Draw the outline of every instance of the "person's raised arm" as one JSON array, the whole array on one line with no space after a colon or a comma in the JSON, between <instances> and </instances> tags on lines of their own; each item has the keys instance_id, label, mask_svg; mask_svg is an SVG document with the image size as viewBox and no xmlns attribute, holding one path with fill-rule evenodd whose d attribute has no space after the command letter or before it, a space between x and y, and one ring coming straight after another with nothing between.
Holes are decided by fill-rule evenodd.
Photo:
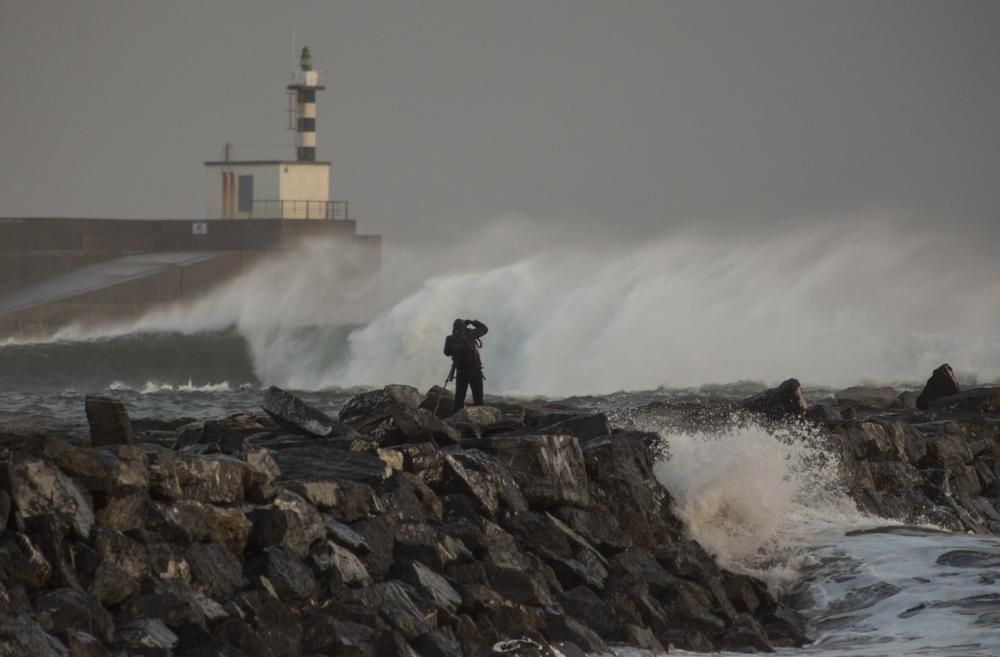
<instances>
[{"instance_id":1,"label":"person's raised arm","mask_svg":"<svg viewBox=\"0 0 1000 657\"><path fill-rule=\"evenodd\" d=\"M472 331L474 338L479 338L485 335L488 331L488 327L484 324L478 320L472 319L474 320L467 320L467 324L471 324L475 327Z\"/></svg>"}]
</instances>

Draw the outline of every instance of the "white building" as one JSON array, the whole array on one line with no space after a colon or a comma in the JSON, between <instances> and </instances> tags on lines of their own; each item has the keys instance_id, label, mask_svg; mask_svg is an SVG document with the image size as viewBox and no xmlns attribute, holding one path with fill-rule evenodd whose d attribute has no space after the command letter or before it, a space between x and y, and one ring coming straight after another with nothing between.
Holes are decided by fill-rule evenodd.
<instances>
[{"instance_id":1,"label":"white building","mask_svg":"<svg viewBox=\"0 0 1000 657\"><path fill-rule=\"evenodd\" d=\"M326 88L319 84L318 72L313 70L309 48L303 48L296 82L287 87L294 105L292 109L296 134L296 160L236 160L231 158L231 147L226 145L223 160L204 162L212 173L211 216L226 219L280 218L285 219L348 219L347 202L331 201L329 195L330 161L316 161L316 92Z\"/></svg>"}]
</instances>

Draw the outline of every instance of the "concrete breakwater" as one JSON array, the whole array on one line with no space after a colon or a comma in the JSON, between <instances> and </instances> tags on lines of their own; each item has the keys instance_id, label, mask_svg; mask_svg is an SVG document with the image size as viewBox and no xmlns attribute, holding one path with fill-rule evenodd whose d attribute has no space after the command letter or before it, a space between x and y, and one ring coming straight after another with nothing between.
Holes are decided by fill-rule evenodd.
<instances>
[{"instance_id":1,"label":"concrete breakwater","mask_svg":"<svg viewBox=\"0 0 1000 657\"><path fill-rule=\"evenodd\" d=\"M89 399L90 444L76 444L39 426L4 428L0 492L0 573L0 646L4 655L393 655L456 656L524 649L524 645L498 642L527 637L545 651L552 645L567 655L603 652L616 643L660 652L670 645L700 650L737 649L799 645L806 641L798 616L772 597L760 580L722 570L696 542L686 539L667 492L652 476L654 434L614 431L604 416L533 404L509 403L451 413L451 399L435 390L427 397L404 385L356 395L334 420L275 387L264 394L265 415L244 415L184 425L164 420L131 422L118 401Z\"/></svg>"}]
</instances>

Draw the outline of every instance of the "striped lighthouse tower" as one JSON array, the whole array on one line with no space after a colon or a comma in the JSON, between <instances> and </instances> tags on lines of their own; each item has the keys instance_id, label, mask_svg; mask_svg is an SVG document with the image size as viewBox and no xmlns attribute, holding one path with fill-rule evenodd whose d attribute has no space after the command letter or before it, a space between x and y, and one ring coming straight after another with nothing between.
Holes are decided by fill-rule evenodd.
<instances>
[{"instance_id":1,"label":"striped lighthouse tower","mask_svg":"<svg viewBox=\"0 0 1000 657\"><path fill-rule=\"evenodd\" d=\"M300 72L295 83L287 86L290 95L294 96L295 112L294 110L296 137L296 157L298 161L311 162L316 161L316 92L326 88L319 84L318 72L313 70L311 54L307 46L302 49L300 60Z\"/></svg>"}]
</instances>

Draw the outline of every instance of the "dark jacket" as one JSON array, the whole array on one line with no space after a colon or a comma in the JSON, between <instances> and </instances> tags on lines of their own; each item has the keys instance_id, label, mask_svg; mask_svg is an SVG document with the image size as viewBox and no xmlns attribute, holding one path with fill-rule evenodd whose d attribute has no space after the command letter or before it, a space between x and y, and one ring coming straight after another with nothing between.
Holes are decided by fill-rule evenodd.
<instances>
[{"instance_id":1,"label":"dark jacket","mask_svg":"<svg viewBox=\"0 0 1000 657\"><path fill-rule=\"evenodd\" d=\"M488 332L486 325L477 320L468 320L473 328L457 325L452 334L446 337L444 348L444 355L451 357L456 370L460 372L475 370L482 370L482 365L476 341Z\"/></svg>"}]
</instances>

